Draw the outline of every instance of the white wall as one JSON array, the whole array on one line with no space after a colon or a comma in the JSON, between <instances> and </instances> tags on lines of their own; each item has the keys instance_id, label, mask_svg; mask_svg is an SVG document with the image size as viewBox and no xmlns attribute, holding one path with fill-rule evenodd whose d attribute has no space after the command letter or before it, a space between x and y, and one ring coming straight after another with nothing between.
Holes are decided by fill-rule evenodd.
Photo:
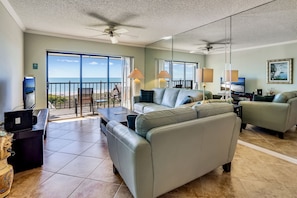
<instances>
[{"instance_id":1,"label":"white wall","mask_svg":"<svg viewBox=\"0 0 297 198\"><path fill-rule=\"evenodd\" d=\"M10 111L14 109L18 109L23 107L22 96L22 83L24 71L23 58L24 39L22 31L1 3L0 4L0 60L0 121L4 120L4 111Z\"/></svg>"},{"instance_id":2,"label":"white wall","mask_svg":"<svg viewBox=\"0 0 297 198\"><path fill-rule=\"evenodd\" d=\"M231 57L232 69L236 69L239 70L239 77L246 77L246 92L251 93L256 89L262 89L264 95L269 89L273 88L277 94L282 91L286 91L297 90L297 71L294 67L294 63L297 59L297 43L290 44L284 44L276 46L266 47L255 49L246 50L244 51L232 52ZM267 66L267 60L278 59L283 59L285 58L293 58L293 84L267 84L267 72L266 74ZM207 66L214 69L214 83L208 83L206 89L210 90L214 93L218 93L220 90L220 77L224 69L224 54L219 54L215 55L210 55L206 56L206 62Z\"/></svg>"},{"instance_id":3,"label":"white wall","mask_svg":"<svg viewBox=\"0 0 297 198\"><path fill-rule=\"evenodd\" d=\"M36 108L44 108L47 106L46 103L46 51L56 51L71 52L86 53L104 55L126 56L135 57L135 65L145 76L144 65L145 61L145 57L144 48L136 47L132 47L120 45L116 45L105 43L101 43L97 42L55 37L39 35L35 34L25 33L25 46L24 50L25 60L25 75L30 75L36 77L36 91L37 95ZM38 70L33 70L32 63L38 63Z\"/></svg>"}]
</instances>

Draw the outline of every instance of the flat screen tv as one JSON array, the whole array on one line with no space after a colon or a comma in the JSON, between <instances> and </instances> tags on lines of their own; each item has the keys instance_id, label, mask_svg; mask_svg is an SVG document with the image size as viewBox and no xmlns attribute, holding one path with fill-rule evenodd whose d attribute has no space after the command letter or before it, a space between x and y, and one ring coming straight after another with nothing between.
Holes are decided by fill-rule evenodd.
<instances>
[{"instance_id":1,"label":"flat screen tv","mask_svg":"<svg viewBox=\"0 0 297 198\"><path fill-rule=\"evenodd\" d=\"M239 77L237 82L231 82L231 92L236 94L237 93L245 93L245 77ZM223 82L222 76L220 80L220 85L221 91L228 90L230 89L230 83L227 83Z\"/></svg>"},{"instance_id":2,"label":"flat screen tv","mask_svg":"<svg viewBox=\"0 0 297 198\"><path fill-rule=\"evenodd\" d=\"M24 109L33 109L35 107L36 97L35 79L35 77L24 77L23 84L23 97Z\"/></svg>"}]
</instances>

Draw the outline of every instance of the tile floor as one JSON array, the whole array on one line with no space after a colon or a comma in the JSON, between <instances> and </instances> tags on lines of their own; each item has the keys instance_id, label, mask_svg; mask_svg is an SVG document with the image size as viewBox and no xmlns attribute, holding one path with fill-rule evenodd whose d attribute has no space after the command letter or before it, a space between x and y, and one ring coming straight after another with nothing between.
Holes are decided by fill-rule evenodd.
<instances>
[{"instance_id":1,"label":"tile floor","mask_svg":"<svg viewBox=\"0 0 297 198\"><path fill-rule=\"evenodd\" d=\"M297 159L297 131L295 126L293 127L284 134L284 139L282 139L278 138L278 136L276 132L266 129L258 127L251 125L248 124L246 128L248 130L244 130L240 135L240 140L257 145L276 152L292 157Z\"/></svg>"},{"instance_id":2,"label":"tile floor","mask_svg":"<svg viewBox=\"0 0 297 198\"><path fill-rule=\"evenodd\" d=\"M45 141L44 150L44 164L42 167L22 172L15 174L13 185L8 198L20 197L25 198L62 198L66 197L89 198L95 197L106 198L128 198L132 196L127 188L119 176L113 174L112 169L112 163L109 157L106 138L100 131L98 117L91 117L91 118L65 122L62 121L50 122L48 126L48 137ZM239 143L232 164L232 169L230 173L224 173L221 167L179 188L165 194L160 197L167 198L221 197L297 197L297 165L261 152Z\"/></svg>"}]
</instances>

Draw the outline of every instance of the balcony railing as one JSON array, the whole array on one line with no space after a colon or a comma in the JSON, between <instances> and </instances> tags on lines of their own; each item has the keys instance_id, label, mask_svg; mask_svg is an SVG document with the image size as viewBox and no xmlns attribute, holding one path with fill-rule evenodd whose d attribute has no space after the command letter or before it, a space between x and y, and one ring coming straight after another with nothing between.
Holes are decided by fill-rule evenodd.
<instances>
[{"instance_id":1,"label":"balcony railing","mask_svg":"<svg viewBox=\"0 0 297 198\"><path fill-rule=\"evenodd\" d=\"M180 88L193 89L193 80L173 80L172 82L171 80L172 87L176 88ZM167 87L169 87L169 83L171 82L167 81Z\"/></svg>"},{"instance_id":2,"label":"balcony railing","mask_svg":"<svg viewBox=\"0 0 297 198\"><path fill-rule=\"evenodd\" d=\"M48 82L48 100L56 109L60 109L71 108L75 107L75 99L78 98L78 89L80 86L80 82L74 82L68 81L70 82ZM106 100L107 106L113 105L119 105L121 100L120 99L120 91L118 94L117 90L114 90L116 86L119 87L121 86L121 82L82 82L82 88L93 88L93 99L95 103L98 100ZM84 104L87 105L89 104Z\"/></svg>"},{"instance_id":3,"label":"balcony railing","mask_svg":"<svg viewBox=\"0 0 297 198\"><path fill-rule=\"evenodd\" d=\"M75 99L78 98L78 89L80 86L80 82L74 82L68 81L70 82L48 82L48 101L57 109L75 108ZM106 101L106 107L115 106L119 106L121 102L120 93L114 90L116 86L120 88L121 86L121 82L104 82L82 82L82 88L93 88L93 98L94 102L99 101ZM193 80L175 80L171 82L172 87L175 87L191 89L193 88ZM169 81L167 81L167 85L169 85ZM89 104L85 104L86 106Z\"/></svg>"}]
</instances>

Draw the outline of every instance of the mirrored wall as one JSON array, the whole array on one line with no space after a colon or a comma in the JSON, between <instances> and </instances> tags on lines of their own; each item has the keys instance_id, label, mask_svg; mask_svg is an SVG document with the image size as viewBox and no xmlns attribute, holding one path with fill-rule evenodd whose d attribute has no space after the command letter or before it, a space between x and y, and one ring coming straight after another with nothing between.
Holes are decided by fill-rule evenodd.
<instances>
[{"instance_id":1,"label":"mirrored wall","mask_svg":"<svg viewBox=\"0 0 297 198\"><path fill-rule=\"evenodd\" d=\"M211 91L215 94L221 91L220 80L224 72L226 63L231 63L232 68L239 71L238 76L246 78L245 85L245 92L250 93L259 88L263 90L263 96L269 90L273 90L277 93L284 91L296 90L297 80L297 70L293 69L293 84L272 84L267 82L267 64L268 60L288 58L293 58L295 65L297 58L297 23L293 22L297 19L297 4L296 0L277 0L266 4L211 23L182 33L177 35L173 35L171 39L167 40L161 40L146 47L146 63L145 67L146 81L145 87L148 89L158 87L158 60L163 60L175 62L182 62L197 63L197 67L206 67L214 69L213 83L208 83L206 89ZM297 152L287 151L294 143L287 141L285 145L279 147L276 151L291 157L297 158Z\"/></svg>"}]
</instances>

